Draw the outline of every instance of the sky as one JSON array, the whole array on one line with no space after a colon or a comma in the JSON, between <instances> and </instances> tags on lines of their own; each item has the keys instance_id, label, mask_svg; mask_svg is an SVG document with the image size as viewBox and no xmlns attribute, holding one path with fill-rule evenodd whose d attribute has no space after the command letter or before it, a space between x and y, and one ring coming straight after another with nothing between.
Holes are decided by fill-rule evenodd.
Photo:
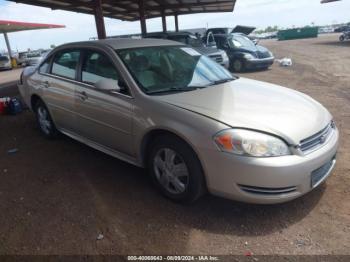
<instances>
[{"instance_id":1,"label":"sky","mask_svg":"<svg viewBox=\"0 0 350 262\"><path fill-rule=\"evenodd\" d=\"M320 0L237 0L237 4L233 13L220 13L187 15L179 16L179 24L180 30L194 28L215 27L232 27L236 25L245 25L254 26L260 29L276 25L283 28L304 26L313 24L321 25L346 22L350 22L350 0L344 0L337 2L326 4L320 4ZM49 48L51 44L58 45L68 42L83 41L96 36L95 21L92 15L82 14L57 10L53 11L47 8L38 7L0 0L0 20L10 20L26 22L41 23L63 24L67 27L63 29L39 30L10 33L9 37L12 49L21 51L29 49ZM140 26L139 22L127 22L114 19L105 18L107 35L114 35L140 33ZM161 19L147 19L147 28L149 32L161 30ZM174 30L174 21L173 17L168 17L167 22L168 30ZM0 34L0 52L6 48L5 41Z\"/></svg>"}]
</instances>

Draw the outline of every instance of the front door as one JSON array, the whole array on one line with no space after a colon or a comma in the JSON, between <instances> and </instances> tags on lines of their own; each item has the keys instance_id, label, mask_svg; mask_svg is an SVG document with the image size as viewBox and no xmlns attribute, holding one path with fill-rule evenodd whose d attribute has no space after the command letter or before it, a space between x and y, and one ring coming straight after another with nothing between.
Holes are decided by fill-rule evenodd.
<instances>
[{"instance_id":1,"label":"front door","mask_svg":"<svg viewBox=\"0 0 350 262\"><path fill-rule=\"evenodd\" d=\"M79 134L91 141L99 145L119 152L130 156L134 155L132 139L132 129L133 101L132 97L128 95L127 91L124 93L116 93L98 90L93 86L99 81L105 79L114 79L117 86L120 77L116 68L109 58L104 53L93 51L86 51L82 62L81 75L81 85L77 86L75 96L77 115L77 125L79 130Z\"/></svg>"}]
</instances>

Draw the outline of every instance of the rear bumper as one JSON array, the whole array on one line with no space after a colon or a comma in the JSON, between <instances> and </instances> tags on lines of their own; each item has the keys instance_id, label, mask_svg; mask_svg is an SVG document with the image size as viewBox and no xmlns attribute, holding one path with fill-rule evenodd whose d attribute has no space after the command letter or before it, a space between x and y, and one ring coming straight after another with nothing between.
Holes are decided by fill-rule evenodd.
<instances>
[{"instance_id":1,"label":"rear bumper","mask_svg":"<svg viewBox=\"0 0 350 262\"><path fill-rule=\"evenodd\" d=\"M245 63L245 67L248 69L262 68L266 68L270 66L274 63L274 57L270 57L268 58L260 59L256 59L246 60Z\"/></svg>"},{"instance_id":2,"label":"rear bumper","mask_svg":"<svg viewBox=\"0 0 350 262\"><path fill-rule=\"evenodd\" d=\"M338 144L339 134L337 129L335 129L329 141L316 151L304 156L296 155L277 157L264 158L244 157L213 150L204 150L204 155L201 156L206 176L208 188L212 194L234 200L245 202L261 204L270 204L286 202L301 196L311 191L323 182L331 173L335 165L335 160Z\"/></svg>"}]
</instances>

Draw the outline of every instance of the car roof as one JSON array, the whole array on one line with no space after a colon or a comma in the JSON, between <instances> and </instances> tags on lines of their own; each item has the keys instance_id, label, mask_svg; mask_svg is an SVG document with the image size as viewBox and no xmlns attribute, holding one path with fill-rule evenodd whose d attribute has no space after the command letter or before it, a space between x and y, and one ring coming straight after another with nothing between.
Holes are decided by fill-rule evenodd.
<instances>
[{"instance_id":1,"label":"car roof","mask_svg":"<svg viewBox=\"0 0 350 262\"><path fill-rule=\"evenodd\" d=\"M122 49L135 48L147 47L170 46L180 46L184 45L184 44L174 41L159 39L146 38L140 39L135 39L123 38L121 39L110 39L91 41L79 42L69 43L62 46L60 47L68 47L91 46L108 46L116 50Z\"/></svg>"}]
</instances>

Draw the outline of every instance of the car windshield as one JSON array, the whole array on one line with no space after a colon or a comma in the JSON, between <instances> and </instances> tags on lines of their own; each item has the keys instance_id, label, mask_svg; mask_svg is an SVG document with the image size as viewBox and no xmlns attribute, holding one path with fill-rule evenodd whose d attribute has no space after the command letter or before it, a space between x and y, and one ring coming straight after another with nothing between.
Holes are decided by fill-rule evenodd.
<instances>
[{"instance_id":1,"label":"car windshield","mask_svg":"<svg viewBox=\"0 0 350 262\"><path fill-rule=\"evenodd\" d=\"M9 61L9 60L7 56L0 56L0 61Z\"/></svg>"},{"instance_id":2,"label":"car windshield","mask_svg":"<svg viewBox=\"0 0 350 262\"><path fill-rule=\"evenodd\" d=\"M220 83L234 80L231 74L224 68L215 62L191 48L182 46L172 47L167 46L165 47L150 47L130 49L117 50L117 52L130 72L141 88L145 93L150 94L190 91L199 88L203 88Z\"/></svg>"},{"instance_id":3,"label":"car windshield","mask_svg":"<svg viewBox=\"0 0 350 262\"><path fill-rule=\"evenodd\" d=\"M235 35L230 39L229 40L229 44L233 47L239 48L242 47L251 48L255 48L255 44L247 37L242 35Z\"/></svg>"}]
</instances>

